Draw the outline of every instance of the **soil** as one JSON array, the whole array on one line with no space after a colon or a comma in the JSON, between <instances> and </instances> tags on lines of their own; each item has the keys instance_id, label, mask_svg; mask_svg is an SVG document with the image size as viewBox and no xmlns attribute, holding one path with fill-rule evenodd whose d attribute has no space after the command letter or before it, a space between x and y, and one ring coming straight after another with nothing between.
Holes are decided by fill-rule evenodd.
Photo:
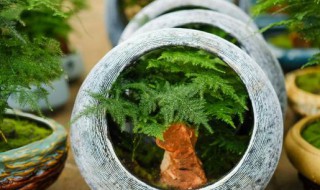
<instances>
[{"instance_id":1,"label":"soil","mask_svg":"<svg viewBox=\"0 0 320 190\"><path fill-rule=\"evenodd\" d=\"M1 130L4 134L6 138L7 142L2 138L0 138L0 152L4 152L10 150L18 148L36 141L43 139L48 136L52 133L52 130L43 126L39 125L38 123L27 120L22 120L10 118L4 118L3 122L1 123L0 124L0 128Z\"/></svg>"}]
</instances>

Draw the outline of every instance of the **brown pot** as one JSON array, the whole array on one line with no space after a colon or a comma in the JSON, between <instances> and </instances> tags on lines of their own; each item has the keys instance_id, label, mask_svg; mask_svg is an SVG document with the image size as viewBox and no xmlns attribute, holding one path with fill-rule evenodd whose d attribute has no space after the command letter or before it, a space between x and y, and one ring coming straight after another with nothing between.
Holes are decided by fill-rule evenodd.
<instances>
[{"instance_id":1,"label":"brown pot","mask_svg":"<svg viewBox=\"0 0 320 190\"><path fill-rule=\"evenodd\" d=\"M294 71L286 75L286 88L288 96L289 102L293 110L299 114L304 116L320 114L320 97L319 95L308 92L301 89L296 85L296 81L297 77L303 75L312 73L316 73L320 72L320 67L309 67L311 68L302 69Z\"/></svg>"},{"instance_id":2,"label":"brown pot","mask_svg":"<svg viewBox=\"0 0 320 190\"><path fill-rule=\"evenodd\" d=\"M285 142L285 149L287 154L290 161L297 170L304 176L311 181L319 185L320 185L320 150L313 146L309 143L301 136L301 132L304 127L308 124L316 120L320 120L320 114L315 116L310 116L305 118L301 120L290 129L286 137Z\"/></svg>"}]
</instances>

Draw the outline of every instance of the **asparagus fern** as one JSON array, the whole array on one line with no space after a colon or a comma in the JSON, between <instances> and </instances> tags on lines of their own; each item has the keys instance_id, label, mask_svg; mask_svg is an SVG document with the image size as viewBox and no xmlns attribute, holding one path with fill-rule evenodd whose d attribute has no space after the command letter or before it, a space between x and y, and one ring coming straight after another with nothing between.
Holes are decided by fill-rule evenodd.
<instances>
[{"instance_id":1,"label":"asparagus fern","mask_svg":"<svg viewBox=\"0 0 320 190\"><path fill-rule=\"evenodd\" d=\"M34 110L38 110L37 103L39 99L46 99L47 91L43 88L41 84L50 84L51 81L62 75L62 70L60 61L61 55L59 44L54 36L58 33L58 37L64 37L70 28L67 23L67 19L85 5L83 0L1 0L0 3L0 96L0 126L4 117L5 109L9 107L7 101L10 95L14 93L18 96L18 100L21 105L28 105ZM36 90L31 90L32 85L38 88Z\"/></svg>"},{"instance_id":2,"label":"asparagus fern","mask_svg":"<svg viewBox=\"0 0 320 190\"><path fill-rule=\"evenodd\" d=\"M275 23L265 28L266 29L270 28L274 26L283 25L287 26L290 29L299 33L307 40L312 42L312 44L319 48L320 46L320 14L319 16L320 8L320 0L270 0L266 1L262 0L259 0L257 5L254 8L254 14L257 15L267 12L270 9L275 6L282 7L276 13L283 13L287 14L289 18L286 20ZM308 65L320 64L320 54L315 54L312 58L307 64Z\"/></svg>"},{"instance_id":3,"label":"asparagus fern","mask_svg":"<svg viewBox=\"0 0 320 190\"><path fill-rule=\"evenodd\" d=\"M222 121L231 127L236 128L240 126L244 121L244 115L248 109L248 95L245 87L238 76L229 66L216 56L201 50L183 47L167 47L167 48L154 51L145 55L137 61L135 65L122 72L113 86L107 93L110 98L105 98L100 94L92 94L101 104L97 107L87 107L86 112L81 114L95 113L93 110L106 110L117 124L124 130L129 120L133 124L133 133L139 133L162 139L162 135L169 126L174 123L182 122L198 130L203 127L211 134L214 130L212 123L216 121Z\"/></svg>"}]
</instances>

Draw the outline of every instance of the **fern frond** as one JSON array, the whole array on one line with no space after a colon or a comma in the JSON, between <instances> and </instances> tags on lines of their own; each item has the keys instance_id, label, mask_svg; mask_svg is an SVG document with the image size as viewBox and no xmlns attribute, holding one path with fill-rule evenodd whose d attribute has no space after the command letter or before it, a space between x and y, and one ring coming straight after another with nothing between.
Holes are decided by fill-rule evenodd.
<instances>
[{"instance_id":1,"label":"fern frond","mask_svg":"<svg viewBox=\"0 0 320 190\"><path fill-rule=\"evenodd\" d=\"M145 134L145 135L161 139L162 141L163 139L163 134L167 129L170 126L163 125L156 122L158 121L154 120L145 120L141 119L143 120L139 122L134 126L133 132L136 133Z\"/></svg>"},{"instance_id":2,"label":"fern frond","mask_svg":"<svg viewBox=\"0 0 320 190\"><path fill-rule=\"evenodd\" d=\"M108 92L109 98L105 100L104 96L94 96L106 110L117 124L124 127L126 121L132 121L134 133L141 133L150 136L161 138L163 133L171 124L181 122L198 130L203 127L211 134L214 132L214 127L210 124L216 121L221 121L235 128L242 124L244 120L244 115L247 110L247 102L248 96L245 88L237 74L230 68L219 58L206 52L183 47L172 47L169 48L157 50L146 55L139 59L136 64L128 68L121 74Z\"/></svg>"},{"instance_id":3,"label":"fern frond","mask_svg":"<svg viewBox=\"0 0 320 190\"><path fill-rule=\"evenodd\" d=\"M274 26L283 25L287 27L291 30L301 34L306 40L310 41L312 45L319 48L320 46L320 17L319 13L320 11L319 0L269 0L267 1L259 0L257 5L254 7L253 11L255 15L258 15L269 12L267 11L276 6L282 8L275 13L284 13L289 16L287 20L286 20L271 24L262 30L266 30ZM311 61L308 65L319 64L319 62L315 62ZM317 59L316 55L313 60Z\"/></svg>"},{"instance_id":4,"label":"fern frond","mask_svg":"<svg viewBox=\"0 0 320 190\"><path fill-rule=\"evenodd\" d=\"M211 59L211 56L207 53L203 52L205 51L200 50L195 54L194 52L190 51L182 51L178 49L179 50L173 51L166 51L162 53L158 60L163 60L168 62L172 64L183 64L181 65L191 64L192 66L199 67L216 71L223 73L225 72L219 68L215 65L226 65L224 62L219 59Z\"/></svg>"}]
</instances>

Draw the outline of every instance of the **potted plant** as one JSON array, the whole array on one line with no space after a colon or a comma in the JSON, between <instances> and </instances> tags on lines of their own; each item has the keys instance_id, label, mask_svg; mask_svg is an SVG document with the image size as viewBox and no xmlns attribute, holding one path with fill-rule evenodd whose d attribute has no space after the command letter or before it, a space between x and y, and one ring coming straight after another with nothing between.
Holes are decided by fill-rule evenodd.
<instances>
[{"instance_id":1,"label":"potted plant","mask_svg":"<svg viewBox=\"0 0 320 190\"><path fill-rule=\"evenodd\" d=\"M181 0L177 1L167 0L159 0L151 3L145 7L137 14L132 18L128 24L123 22L121 15L115 11L120 10L112 5L108 5L108 11L107 24L108 31L111 41L113 45L117 45L121 34L126 39L130 36L139 28L149 21L163 14L170 12L186 9L207 9L228 14L229 15L243 21L252 27L256 28L256 26L252 23L250 18L241 10L235 5L227 1L221 0L211 1L213 0L205 0L201 1L195 0ZM117 1L110 1L111 4L117 3Z\"/></svg>"},{"instance_id":2,"label":"potted plant","mask_svg":"<svg viewBox=\"0 0 320 190\"><path fill-rule=\"evenodd\" d=\"M293 61L294 66L289 66L292 68L297 68L292 58L298 59L298 61L301 65L307 62L307 65L318 64L319 62L319 51L314 49L319 47L319 21L318 17L319 7L317 1L311 1L308 3L299 0L291 1L284 0L276 1L273 0L269 1L258 1L258 3L254 10L255 15L263 14L269 9L274 6L282 7L278 12L280 13L285 12L287 15L287 19L277 22L273 23L265 28L265 30L273 27L280 26L284 26L289 29L290 32L295 32L290 35L294 37L294 41L298 42L301 47L301 40L305 46L306 44L308 48L297 48L290 52L290 50L284 50L284 53L280 51L279 55L284 56L284 61L287 61L285 64L289 65L288 61L292 61ZM291 40L285 40L288 42L295 45ZM302 57L298 58L297 54L298 55L302 55ZM310 50L309 47L313 47Z\"/></svg>"},{"instance_id":3,"label":"potted plant","mask_svg":"<svg viewBox=\"0 0 320 190\"><path fill-rule=\"evenodd\" d=\"M319 115L315 115L306 117L301 120L291 128L286 137L285 142L285 148L289 159L293 166L297 169L306 189L319 189L320 183L319 167L320 159L320 138L319 136L320 132L319 119Z\"/></svg>"},{"instance_id":4,"label":"potted plant","mask_svg":"<svg viewBox=\"0 0 320 190\"><path fill-rule=\"evenodd\" d=\"M25 33L30 36L43 36L54 39L59 42L61 51L62 51L61 61L64 71L67 76L62 75L61 77L52 81L51 86L43 85L48 93L47 100L50 104L50 108L44 99L38 101L38 107L42 110L49 110L52 108L62 107L68 100L69 96L69 86L67 82L74 80L80 77L83 71L84 67L80 53L75 51L71 50L69 46L68 37L71 31L71 27L68 22L72 16L85 7L85 0L79 0L75 1L71 0L55 0L54 3L55 8L63 12L63 16L55 15L54 11L47 7L40 7L36 9L21 11L20 20L29 27L23 27ZM9 102L10 106L17 109L20 109L31 112L32 108L28 106L19 104L16 100L18 98L14 95L10 97ZM37 89L34 85L32 90L37 91Z\"/></svg>"},{"instance_id":5,"label":"potted plant","mask_svg":"<svg viewBox=\"0 0 320 190\"><path fill-rule=\"evenodd\" d=\"M275 4L274 5L270 5L268 9L262 14L253 18L255 23L256 23L259 28L263 28L269 25L286 19L287 17L287 15L285 11L282 11L283 7L281 5ZM239 7L247 13L247 14L252 15L253 15L253 10L259 1L255 0L239 0Z\"/></svg>"},{"instance_id":6,"label":"potted plant","mask_svg":"<svg viewBox=\"0 0 320 190\"><path fill-rule=\"evenodd\" d=\"M275 54L279 60L283 69L286 71L290 71L295 70L301 67L308 62L311 57L320 51L316 48L316 43L307 40L302 37L299 33L289 30L285 28L279 28L277 29L271 29L265 32L264 31L264 35L269 44L271 49Z\"/></svg>"},{"instance_id":7,"label":"potted plant","mask_svg":"<svg viewBox=\"0 0 320 190\"><path fill-rule=\"evenodd\" d=\"M15 93L19 96L17 100L22 104L26 104L38 111L37 101L46 97L47 93L42 84L49 84L52 80L61 76L62 72L60 61L60 54L59 45L55 40L41 36L30 36L25 30L28 26L20 19L20 15L25 11L46 7L54 10L58 14L63 14L49 3L39 3L32 1L22 2L2 1L0 4L0 55L1 53L0 86L0 145L1 149L0 156L0 185L1 189L18 189L22 188L39 189L44 189L52 183L58 176L63 168L67 153L66 140L67 134L63 127L49 120L45 120L36 116L8 110L8 99L11 94ZM37 91L31 90L31 85L37 87Z\"/></svg>"},{"instance_id":8,"label":"potted plant","mask_svg":"<svg viewBox=\"0 0 320 190\"><path fill-rule=\"evenodd\" d=\"M54 10L44 7L23 12L20 17L23 22L27 25L26 31L29 35L33 36L42 35L54 39L60 43L60 48L62 52L62 62L63 68L68 77L68 80L71 81L76 79L80 77L82 73L84 68L80 53L74 50L70 47L69 40L69 36L72 28L69 22L72 17L76 15L80 11L87 7L86 0L55 0L53 3L57 9L63 11L63 16L55 15Z\"/></svg>"},{"instance_id":9,"label":"potted plant","mask_svg":"<svg viewBox=\"0 0 320 190\"><path fill-rule=\"evenodd\" d=\"M286 97L284 78L281 68L277 60L269 49L262 36L258 33L239 20L236 19L224 14L207 10L184 10L171 13L168 13L158 17L150 21L137 30L133 35L141 34L142 33L163 28L188 28L202 31L217 35L233 43L241 48L253 58L266 73L274 87L281 103L283 113L285 113L287 95ZM121 42L127 40L123 37L121 37ZM125 37L131 37L130 35Z\"/></svg>"},{"instance_id":10,"label":"potted plant","mask_svg":"<svg viewBox=\"0 0 320 190\"><path fill-rule=\"evenodd\" d=\"M262 188L266 186L275 168L280 153L282 129L281 109L275 93L261 69L244 53L238 48L222 39L206 33L188 29L163 29L133 37L122 43L108 53L96 66L85 81L78 94L72 117L71 140L76 161L85 179L91 188L100 188L104 187L121 189L128 188L151 189L174 187L179 189L200 188L204 187L210 189L217 187L224 188ZM238 156L233 155L229 157L208 157L215 160L222 159L220 164L211 160L207 162L198 155L198 151L210 155L214 155L215 146L222 148L233 141L238 142L228 147L243 144L245 153L237 152ZM212 131L217 132L217 137L223 137L227 134L237 134L231 126L239 126L246 121L250 122L237 132L246 134L243 140L244 144L239 142L235 135L229 139L220 139L221 145L216 138L209 140ZM236 158L227 168L224 174L220 173L213 179L208 173L213 168L218 168L226 163L229 158ZM220 98L210 98L210 92L216 92L214 96L221 94L226 101L218 103ZM157 164L157 175L149 166L144 167L139 164ZM149 146L156 144L165 150L163 162L161 159L164 153L158 148L154 149ZM122 133L118 130L116 124L120 124L125 138L120 138ZM133 145L129 150L133 153L128 157L124 149ZM263 105L259 105L259 101L261 94L265 99ZM161 184L153 183L158 174ZM143 158L140 163L135 162L138 157ZM268 106L263 106L264 105L277 105L275 109ZM236 111L233 106L238 107L242 114ZM208 90L195 90L203 87ZM226 78L220 78L223 72ZM259 94L255 89L259 85ZM228 99L232 105L227 106ZM220 124L210 125L215 123L212 119ZM247 74L254 71L255 75ZM209 111L210 106L216 107ZM262 113L257 111L258 106ZM250 120L254 117L259 119ZM149 138L142 135L149 135ZM229 148L228 153L232 152Z\"/></svg>"},{"instance_id":11,"label":"potted plant","mask_svg":"<svg viewBox=\"0 0 320 190\"><path fill-rule=\"evenodd\" d=\"M320 67L310 67L304 69L298 70L291 72L286 75L286 86L288 94L288 99L290 103L293 110L297 113L302 116L316 115L320 113L319 107L320 107L319 91L320 87Z\"/></svg>"}]
</instances>

